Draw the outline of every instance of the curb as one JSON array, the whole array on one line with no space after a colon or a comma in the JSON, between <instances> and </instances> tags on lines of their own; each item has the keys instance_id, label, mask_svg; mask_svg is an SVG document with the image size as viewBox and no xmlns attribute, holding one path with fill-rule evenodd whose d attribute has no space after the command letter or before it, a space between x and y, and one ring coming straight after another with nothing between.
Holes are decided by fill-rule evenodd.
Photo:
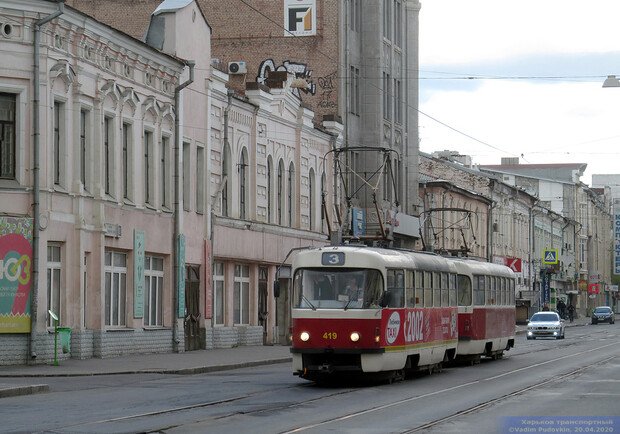
<instances>
[{"instance_id":1,"label":"curb","mask_svg":"<svg viewBox=\"0 0 620 434\"><path fill-rule=\"evenodd\" d=\"M17 396L30 395L37 393L49 392L49 386L46 384L33 385L23 386L18 386L4 385L0 384L0 398L13 397Z\"/></svg>"}]
</instances>

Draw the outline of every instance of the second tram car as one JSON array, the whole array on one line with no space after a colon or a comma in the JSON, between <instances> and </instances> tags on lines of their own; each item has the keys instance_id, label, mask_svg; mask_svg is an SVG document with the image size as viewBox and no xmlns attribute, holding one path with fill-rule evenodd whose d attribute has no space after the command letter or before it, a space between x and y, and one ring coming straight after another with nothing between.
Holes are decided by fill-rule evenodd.
<instances>
[{"instance_id":1,"label":"second tram car","mask_svg":"<svg viewBox=\"0 0 620 434\"><path fill-rule=\"evenodd\" d=\"M299 252L293 261L292 310L292 353L294 374L309 380L324 380L334 375L369 373L384 373L390 378L400 378L409 371L440 368L442 363L463 356L497 355L514 344L514 276L511 270L503 266L445 257L430 253L349 245L308 249ZM485 292L483 299L476 290Z\"/></svg>"}]
</instances>

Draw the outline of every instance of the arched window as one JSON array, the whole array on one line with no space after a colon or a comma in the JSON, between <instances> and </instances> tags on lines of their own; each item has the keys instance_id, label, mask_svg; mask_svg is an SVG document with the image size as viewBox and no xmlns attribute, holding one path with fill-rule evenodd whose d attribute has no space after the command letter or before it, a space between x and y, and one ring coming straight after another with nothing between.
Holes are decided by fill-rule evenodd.
<instances>
[{"instance_id":1,"label":"arched window","mask_svg":"<svg viewBox=\"0 0 620 434\"><path fill-rule=\"evenodd\" d=\"M312 230L314 229L315 213L315 174L313 169L311 168L309 172L309 178L308 182L309 188L308 196L309 198L308 202L309 224L309 229Z\"/></svg>"},{"instance_id":2,"label":"arched window","mask_svg":"<svg viewBox=\"0 0 620 434\"><path fill-rule=\"evenodd\" d=\"M280 160L278 165L277 182L277 210L278 216L277 224L282 225L283 218L284 212L284 198L283 194L284 184L284 164L282 160Z\"/></svg>"},{"instance_id":3,"label":"arched window","mask_svg":"<svg viewBox=\"0 0 620 434\"><path fill-rule=\"evenodd\" d=\"M241 154L238 170L239 174L239 205L240 219L247 219L247 204L248 198L247 194L248 190L247 185L247 151L244 147Z\"/></svg>"},{"instance_id":4,"label":"arched window","mask_svg":"<svg viewBox=\"0 0 620 434\"><path fill-rule=\"evenodd\" d=\"M294 217L294 193L295 195L294 186L294 177L295 171L292 162L289 166L287 187L288 199L287 203L288 207L288 222L290 227L294 227L293 215Z\"/></svg>"},{"instance_id":5,"label":"arched window","mask_svg":"<svg viewBox=\"0 0 620 434\"><path fill-rule=\"evenodd\" d=\"M273 161L270 155L267 162L267 223L271 223L273 218L272 214L273 198Z\"/></svg>"},{"instance_id":6,"label":"arched window","mask_svg":"<svg viewBox=\"0 0 620 434\"><path fill-rule=\"evenodd\" d=\"M221 212L223 216L229 216L229 189L231 183L229 177L231 172L230 167L231 162L230 157L230 149L227 143L224 147L222 159L222 177L221 182L224 182L225 184L221 191L222 201Z\"/></svg>"}]
</instances>

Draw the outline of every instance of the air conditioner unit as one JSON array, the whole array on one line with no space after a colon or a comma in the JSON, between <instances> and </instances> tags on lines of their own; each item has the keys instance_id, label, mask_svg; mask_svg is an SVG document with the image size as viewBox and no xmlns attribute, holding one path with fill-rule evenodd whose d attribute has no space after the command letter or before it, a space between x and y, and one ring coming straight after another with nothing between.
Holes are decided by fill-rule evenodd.
<instances>
[{"instance_id":1,"label":"air conditioner unit","mask_svg":"<svg viewBox=\"0 0 620 434\"><path fill-rule=\"evenodd\" d=\"M228 73L231 74L243 74L247 73L246 62L242 61L235 61L233 62L229 62L228 65Z\"/></svg>"}]
</instances>

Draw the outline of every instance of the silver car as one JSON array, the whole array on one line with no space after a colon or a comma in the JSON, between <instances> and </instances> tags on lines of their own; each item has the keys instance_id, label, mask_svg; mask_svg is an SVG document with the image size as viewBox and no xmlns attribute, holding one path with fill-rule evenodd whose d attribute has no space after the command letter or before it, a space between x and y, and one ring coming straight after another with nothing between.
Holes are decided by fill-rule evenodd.
<instances>
[{"instance_id":1,"label":"silver car","mask_svg":"<svg viewBox=\"0 0 620 434\"><path fill-rule=\"evenodd\" d=\"M565 335L565 327L564 322L556 312L546 311L538 312L533 315L528 322L527 331L527 340L535 339L538 337L548 337L558 339L564 339Z\"/></svg>"}]
</instances>

